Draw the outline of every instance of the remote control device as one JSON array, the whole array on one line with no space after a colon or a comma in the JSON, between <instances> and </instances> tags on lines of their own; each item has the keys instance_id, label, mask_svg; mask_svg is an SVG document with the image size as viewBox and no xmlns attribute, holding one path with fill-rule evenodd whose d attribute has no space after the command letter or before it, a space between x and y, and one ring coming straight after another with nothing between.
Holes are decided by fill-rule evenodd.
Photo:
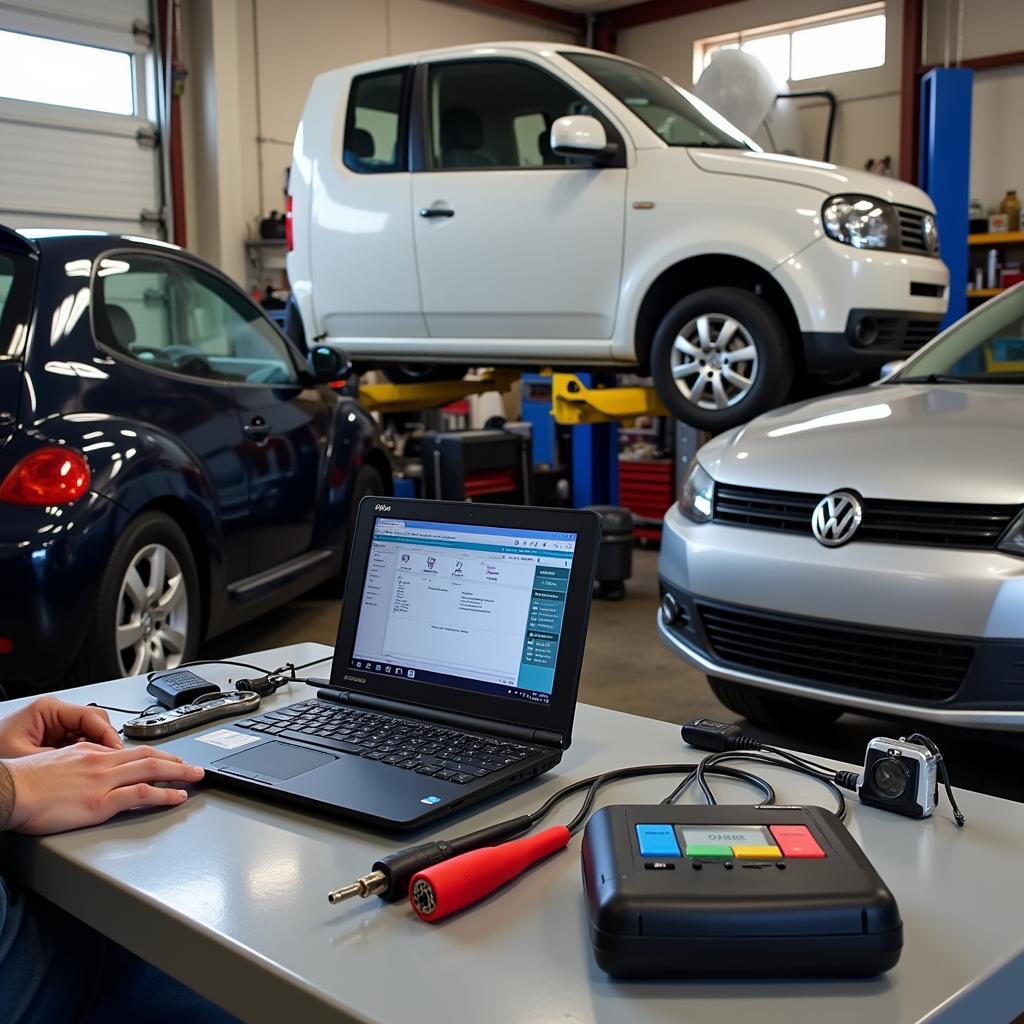
<instances>
[{"instance_id":1,"label":"remote control device","mask_svg":"<svg viewBox=\"0 0 1024 1024\"><path fill-rule=\"evenodd\" d=\"M225 692L223 696L171 709L157 711L131 720L123 726L123 734L130 739L154 739L170 735L223 718L254 711L260 706L261 699L257 694L249 692Z\"/></svg>"},{"instance_id":2,"label":"remote control device","mask_svg":"<svg viewBox=\"0 0 1024 1024\"><path fill-rule=\"evenodd\" d=\"M147 684L147 692L154 697L159 704L166 708L175 708L191 703L202 695L219 692L219 686L204 679L195 673L184 669L162 673Z\"/></svg>"},{"instance_id":3,"label":"remote control device","mask_svg":"<svg viewBox=\"0 0 1024 1024\"><path fill-rule=\"evenodd\" d=\"M837 816L819 807L618 805L599 809L586 825L582 851L584 882L595 962L610 975L622 977L746 977L873 976L895 966L902 948L902 925L894 897Z\"/></svg>"}]
</instances>

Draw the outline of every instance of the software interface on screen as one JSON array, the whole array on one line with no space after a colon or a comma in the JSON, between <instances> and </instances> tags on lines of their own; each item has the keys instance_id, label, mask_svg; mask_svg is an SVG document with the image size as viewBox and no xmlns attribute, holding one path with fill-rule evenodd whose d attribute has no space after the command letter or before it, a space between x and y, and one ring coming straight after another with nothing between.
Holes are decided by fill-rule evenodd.
<instances>
[{"instance_id":1,"label":"software interface on screen","mask_svg":"<svg viewBox=\"0 0 1024 1024\"><path fill-rule=\"evenodd\" d=\"M351 666L407 680L453 686L494 695L550 703L576 534L377 518L365 578Z\"/></svg>"}]
</instances>

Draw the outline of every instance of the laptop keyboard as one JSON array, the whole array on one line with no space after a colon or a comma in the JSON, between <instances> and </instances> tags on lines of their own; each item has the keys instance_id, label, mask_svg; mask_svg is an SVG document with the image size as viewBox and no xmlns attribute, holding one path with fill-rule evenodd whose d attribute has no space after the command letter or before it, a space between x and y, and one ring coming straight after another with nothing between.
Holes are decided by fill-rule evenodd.
<instances>
[{"instance_id":1,"label":"laptop keyboard","mask_svg":"<svg viewBox=\"0 0 1024 1024\"><path fill-rule=\"evenodd\" d=\"M335 707L319 700L309 700L236 723L237 727L287 739L302 740L325 748L344 752L459 784L465 784L511 766L542 752L537 748L462 732L457 730L347 707Z\"/></svg>"}]
</instances>

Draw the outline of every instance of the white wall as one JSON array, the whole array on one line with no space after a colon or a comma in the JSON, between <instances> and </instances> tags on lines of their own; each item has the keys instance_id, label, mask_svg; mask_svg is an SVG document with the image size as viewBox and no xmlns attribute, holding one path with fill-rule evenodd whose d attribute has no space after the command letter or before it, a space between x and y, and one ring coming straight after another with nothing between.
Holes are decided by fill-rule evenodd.
<instances>
[{"instance_id":1,"label":"white wall","mask_svg":"<svg viewBox=\"0 0 1024 1024\"><path fill-rule=\"evenodd\" d=\"M979 198L988 210L996 210L1007 189L1015 189L1024 196L1024 133L1020 131L1021 113L1024 109L1024 65L975 72L972 113L971 172L970 196ZM929 0L926 19L925 58L927 63L944 64L948 56L950 64L956 64L958 53L964 59L1024 50L1024 5L1018 0L960 0L964 5L963 32L960 36L955 2L950 4L949 24L945 19L947 0Z\"/></svg>"},{"instance_id":2,"label":"white wall","mask_svg":"<svg viewBox=\"0 0 1024 1024\"><path fill-rule=\"evenodd\" d=\"M575 41L570 34L536 22L486 12L444 0L191 0L183 6L186 20L183 60L190 70L185 105L186 182L189 246L236 278L244 281L244 238L257 236L258 220L272 209L283 210L285 171L290 162L292 141L309 85L317 74L346 64L432 47L512 39Z\"/></svg>"},{"instance_id":3,"label":"white wall","mask_svg":"<svg viewBox=\"0 0 1024 1024\"><path fill-rule=\"evenodd\" d=\"M860 168L869 159L890 155L898 174L900 82L903 0L887 0L886 64L882 67L793 83L793 89L831 89L837 96L838 108L832 154L833 161ZM622 31L618 39L618 51L622 55L648 65L687 88L692 87L693 43L704 38L747 30L854 6L857 0L742 0L723 6ZM805 156L821 159L827 110L821 103L801 101Z\"/></svg>"}]
</instances>

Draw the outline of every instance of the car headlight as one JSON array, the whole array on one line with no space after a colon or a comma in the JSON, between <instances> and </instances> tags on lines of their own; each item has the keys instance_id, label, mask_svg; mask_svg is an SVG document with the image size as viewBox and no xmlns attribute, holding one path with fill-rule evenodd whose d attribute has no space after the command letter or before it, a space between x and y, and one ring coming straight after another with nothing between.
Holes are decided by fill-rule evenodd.
<instances>
[{"instance_id":1,"label":"car headlight","mask_svg":"<svg viewBox=\"0 0 1024 1024\"><path fill-rule=\"evenodd\" d=\"M887 202L868 196L853 195L849 196L837 195L827 200L822 209L822 223L826 233L835 240L858 248L877 249L898 248L900 233L898 219L894 208Z\"/></svg>"},{"instance_id":2,"label":"car headlight","mask_svg":"<svg viewBox=\"0 0 1024 1024\"><path fill-rule=\"evenodd\" d=\"M710 521L713 513L714 480L695 458L691 462L680 489L679 502L680 511L691 520L700 523Z\"/></svg>"},{"instance_id":3,"label":"car headlight","mask_svg":"<svg viewBox=\"0 0 1024 1024\"><path fill-rule=\"evenodd\" d=\"M1012 522L998 545L1000 551L1024 557L1024 512L1021 512Z\"/></svg>"}]
</instances>

